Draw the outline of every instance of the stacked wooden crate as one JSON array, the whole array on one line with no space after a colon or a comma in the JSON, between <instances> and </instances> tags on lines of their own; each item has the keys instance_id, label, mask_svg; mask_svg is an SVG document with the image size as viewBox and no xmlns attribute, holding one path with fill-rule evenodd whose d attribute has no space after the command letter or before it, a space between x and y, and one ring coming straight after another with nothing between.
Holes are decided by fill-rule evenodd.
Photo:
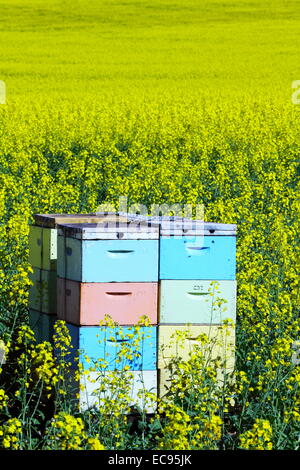
<instances>
[{"instance_id":1,"label":"stacked wooden crate","mask_svg":"<svg viewBox=\"0 0 300 470\"><path fill-rule=\"evenodd\" d=\"M103 369L96 365L95 370L83 375L84 390L80 390L80 404L82 409L101 402L101 393L98 393L99 385L99 372L111 375L112 371L126 369L125 373L133 377L133 403L136 399L138 392L143 388L156 394L157 388L157 322L159 227L141 223L123 222L121 217L121 221L109 223L58 225L57 301L57 318L66 321L71 334L74 350L81 350L82 354L80 359L84 372L99 360L106 363ZM133 328L144 314L150 319L150 325L140 327L139 332L143 337L136 344L138 332L134 333ZM113 321L118 323L119 327L99 326L100 321L105 321L105 315L110 315ZM119 363L121 351L125 347L131 351L131 357L124 358ZM90 362L86 361L85 356L89 358ZM150 405L149 412L154 410Z\"/></svg>"},{"instance_id":2,"label":"stacked wooden crate","mask_svg":"<svg viewBox=\"0 0 300 470\"><path fill-rule=\"evenodd\" d=\"M236 284L235 275L236 229L235 225L215 224L189 221L178 222L161 231L160 250L160 296L159 337L158 344L160 353L158 358L159 380L160 395L164 395L168 385L169 373L166 367L168 363L168 355L175 355L177 344L174 335L175 331L188 331L183 343L184 349L179 348L179 355L185 360L195 344L199 344L198 337L204 333L209 339L211 344L216 344L212 350L212 357L220 356L224 359L227 370L233 368L234 356L235 327L231 326L228 330L230 336L225 339L223 330L221 326L224 319L231 319L234 326L236 317ZM188 324L188 330L184 324Z\"/></svg>"},{"instance_id":3,"label":"stacked wooden crate","mask_svg":"<svg viewBox=\"0 0 300 470\"><path fill-rule=\"evenodd\" d=\"M224 361L227 371L233 370L234 362L236 307L236 224L209 223L177 217L153 217L146 219L160 225L159 299L158 330L158 366L159 380L158 387L160 396L164 395L169 385L169 375L168 365L172 357L178 355L187 361L189 353L193 348L194 344L199 344L197 338L204 333L215 345L212 351L212 357L221 356ZM182 349L175 339L175 331L187 332ZM226 336L221 326L226 319L231 320ZM138 220L145 220L145 217L138 216Z\"/></svg>"},{"instance_id":4,"label":"stacked wooden crate","mask_svg":"<svg viewBox=\"0 0 300 470\"><path fill-rule=\"evenodd\" d=\"M234 326L236 307L235 254L236 244L236 225L207 223L176 217L150 217L121 213L111 214L71 216L36 216L36 226L31 228L30 258L34 268L33 278L34 284L30 296L31 320L38 323L35 329L40 339L50 339L52 323L56 317L66 321L71 335L74 351L80 349L82 353L80 361L85 372L91 366L85 356L93 362L99 360L106 361L105 374L125 367L134 377L134 402L138 391L145 388L152 391L159 389L160 396L164 396L169 378L167 367L176 346L170 348L171 338L175 331L186 329L186 323L189 331L182 356L186 359L199 333L205 333L213 340L220 336L220 326L224 319L231 319ZM121 362L117 359L118 353L125 341L128 346L136 340L131 329L143 314L150 318L150 325L142 327L144 338L139 346L134 346L133 356ZM100 396L96 394L99 371L89 373L89 380L84 373L82 379L83 388L80 392L80 404L83 409L96 403ZM99 325L107 313L120 325L118 329ZM226 310L215 305L216 297L225 301ZM227 363L228 368L233 367L234 355L231 351ZM234 345L235 333L233 325L228 342ZM224 355L224 351L217 349L214 354Z\"/></svg>"},{"instance_id":5,"label":"stacked wooden crate","mask_svg":"<svg viewBox=\"0 0 300 470\"><path fill-rule=\"evenodd\" d=\"M48 340L52 337L53 329L53 324L56 318L57 310L57 225L60 223L100 222L105 218L113 216L115 214L108 213L100 215L92 214L37 214L34 216L35 224L30 226L29 241L29 261L33 269L31 276L32 285L29 294L29 314L30 324L36 336L39 341Z\"/></svg>"}]
</instances>

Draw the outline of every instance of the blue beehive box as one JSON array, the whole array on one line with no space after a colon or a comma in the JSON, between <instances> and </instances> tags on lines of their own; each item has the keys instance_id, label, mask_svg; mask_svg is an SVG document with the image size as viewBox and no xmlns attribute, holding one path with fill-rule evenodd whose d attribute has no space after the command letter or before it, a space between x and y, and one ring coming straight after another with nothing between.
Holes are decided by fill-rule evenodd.
<instances>
[{"instance_id":1,"label":"blue beehive box","mask_svg":"<svg viewBox=\"0 0 300 470\"><path fill-rule=\"evenodd\" d=\"M166 238L162 237L160 243L160 279L166 279L191 280L195 279L218 280L235 280L236 265L235 261L236 241L235 236L212 236L206 235L198 237Z\"/></svg>"},{"instance_id":2,"label":"blue beehive box","mask_svg":"<svg viewBox=\"0 0 300 470\"><path fill-rule=\"evenodd\" d=\"M159 224L160 228L160 250L159 279L164 280L235 280L236 276L236 224L211 223L200 221L196 221L185 218L175 217L154 217L136 216L138 220Z\"/></svg>"},{"instance_id":3,"label":"blue beehive box","mask_svg":"<svg viewBox=\"0 0 300 470\"><path fill-rule=\"evenodd\" d=\"M150 230L130 231L115 228L113 232L109 232L98 224L73 224L59 227L57 273L59 277L81 282L154 282L158 280L159 231L158 227L148 228ZM122 234L122 239L116 239L116 234ZM108 239L112 233L115 239Z\"/></svg>"},{"instance_id":4,"label":"blue beehive box","mask_svg":"<svg viewBox=\"0 0 300 470\"><path fill-rule=\"evenodd\" d=\"M105 370L121 370L127 365L131 371L144 370L157 370L157 331L156 327L140 327L142 338L137 346L133 345L134 340L138 337L134 334L133 328L120 326L114 327L109 327L105 326L97 327L83 326L79 327L69 324L67 324L72 340L72 348L70 359L74 362L76 351L80 349L80 360L84 369L88 369L95 361L108 361ZM127 357L120 355L124 343L130 349L131 357ZM85 357L89 357L90 363ZM121 357L121 361L117 360Z\"/></svg>"}]
</instances>

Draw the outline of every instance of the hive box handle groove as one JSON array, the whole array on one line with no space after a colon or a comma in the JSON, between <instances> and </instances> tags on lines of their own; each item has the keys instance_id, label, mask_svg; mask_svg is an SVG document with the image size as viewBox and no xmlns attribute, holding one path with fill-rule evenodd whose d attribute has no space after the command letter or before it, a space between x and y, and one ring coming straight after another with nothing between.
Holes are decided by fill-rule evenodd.
<instances>
[{"instance_id":1,"label":"hive box handle groove","mask_svg":"<svg viewBox=\"0 0 300 470\"><path fill-rule=\"evenodd\" d=\"M109 253L116 254L125 254L134 252L134 250L108 250Z\"/></svg>"},{"instance_id":2,"label":"hive box handle groove","mask_svg":"<svg viewBox=\"0 0 300 470\"><path fill-rule=\"evenodd\" d=\"M205 247L207 246L202 247L192 246L187 246L187 249L190 250L208 250L211 248L209 247Z\"/></svg>"},{"instance_id":3,"label":"hive box handle groove","mask_svg":"<svg viewBox=\"0 0 300 470\"><path fill-rule=\"evenodd\" d=\"M187 292L188 295L196 296L200 296L209 295L209 292Z\"/></svg>"},{"instance_id":4,"label":"hive box handle groove","mask_svg":"<svg viewBox=\"0 0 300 470\"><path fill-rule=\"evenodd\" d=\"M118 296L132 295L132 292L106 292L107 295Z\"/></svg>"},{"instance_id":5,"label":"hive box handle groove","mask_svg":"<svg viewBox=\"0 0 300 470\"><path fill-rule=\"evenodd\" d=\"M107 342L109 342L114 344L119 343L128 342L131 340L129 339L119 339L111 340L107 339Z\"/></svg>"}]
</instances>

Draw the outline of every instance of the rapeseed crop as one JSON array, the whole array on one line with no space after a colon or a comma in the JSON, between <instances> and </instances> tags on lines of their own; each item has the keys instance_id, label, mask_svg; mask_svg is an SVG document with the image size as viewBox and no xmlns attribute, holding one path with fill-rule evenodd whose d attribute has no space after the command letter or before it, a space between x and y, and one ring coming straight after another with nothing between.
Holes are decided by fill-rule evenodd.
<instances>
[{"instance_id":1,"label":"rapeseed crop","mask_svg":"<svg viewBox=\"0 0 300 470\"><path fill-rule=\"evenodd\" d=\"M0 447L15 449L209 449L300 449L300 378L297 351L300 327L300 298L299 279L300 257L300 140L299 107L291 103L292 81L300 77L297 59L300 8L297 3L274 1L268 12L260 1L221 2L203 1L101 2L81 0L69 2L11 1L1 2L0 77L7 84L7 105L0 105L0 333L5 360L0 362ZM178 373L173 375L168 399L159 405L157 413L149 420L144 410L139 410L138 429L107 400L100 411L81 412L68 397L68 334L63 323L56 326L56 347L60 347L65 360L59 360L48 342L38 346L28 326L28 297L30 266L28 262L28 233L33 213L92 212L104 201L118 209L119 196L127 196L129 204L204 204L206 221L238 224L237 269L238 295L236 357L235 371L226 373L222 388L217 371L222 365L218 358L204 367L203 338L199 340L198 354L183 362L174 357ZM117 382L121 385L118 391L123 408L127 410L129 385L125 379L113 376L105 384L115 391Z\"/></svg>"}]
</instances>

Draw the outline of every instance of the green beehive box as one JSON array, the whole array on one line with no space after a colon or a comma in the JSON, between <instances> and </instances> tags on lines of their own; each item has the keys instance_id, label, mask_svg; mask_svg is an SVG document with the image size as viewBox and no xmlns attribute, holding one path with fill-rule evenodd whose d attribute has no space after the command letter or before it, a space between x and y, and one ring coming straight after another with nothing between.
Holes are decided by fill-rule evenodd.
<instances>
[{"instance_id":1,"label":"green beehive box","mask_svg":"<svg viewBox=\"0 0 300 470\"><path fill-rule=\"evenodd\" d=\"M56 273L55 271L43 270L36 268L35 267L32 274L31 272L30 279L32 282L29 293L29 308L45 313L51 314L55 314L57 310L57 292L56 283L57 285Z\"/></svg>"},{"instance_id":2,"label":"green beehive box","mask_svg":"<svg viewBox=\"0 0 300 470\"><path fill-rule=\"evenodd\" d=\"M220 281L198 280L162 280L160 283L160 313L159 320L161 324L181 323L198 324L221 324L223 320L230 319L235 322L236 316L236 281L230 280Z\"/></svg>"},{"instance_id":3,"label":"green beehive box","mask_svg":"<svg viewBox=\"0 0 300 470\"><path fill-rule=\"evenodd\" d=\"M29 261L32 266L39 269L56 271L57 251L57 230L53 228L45 228L37 226L30 226L29 243Z\"/></svg>"}]
</instances>

